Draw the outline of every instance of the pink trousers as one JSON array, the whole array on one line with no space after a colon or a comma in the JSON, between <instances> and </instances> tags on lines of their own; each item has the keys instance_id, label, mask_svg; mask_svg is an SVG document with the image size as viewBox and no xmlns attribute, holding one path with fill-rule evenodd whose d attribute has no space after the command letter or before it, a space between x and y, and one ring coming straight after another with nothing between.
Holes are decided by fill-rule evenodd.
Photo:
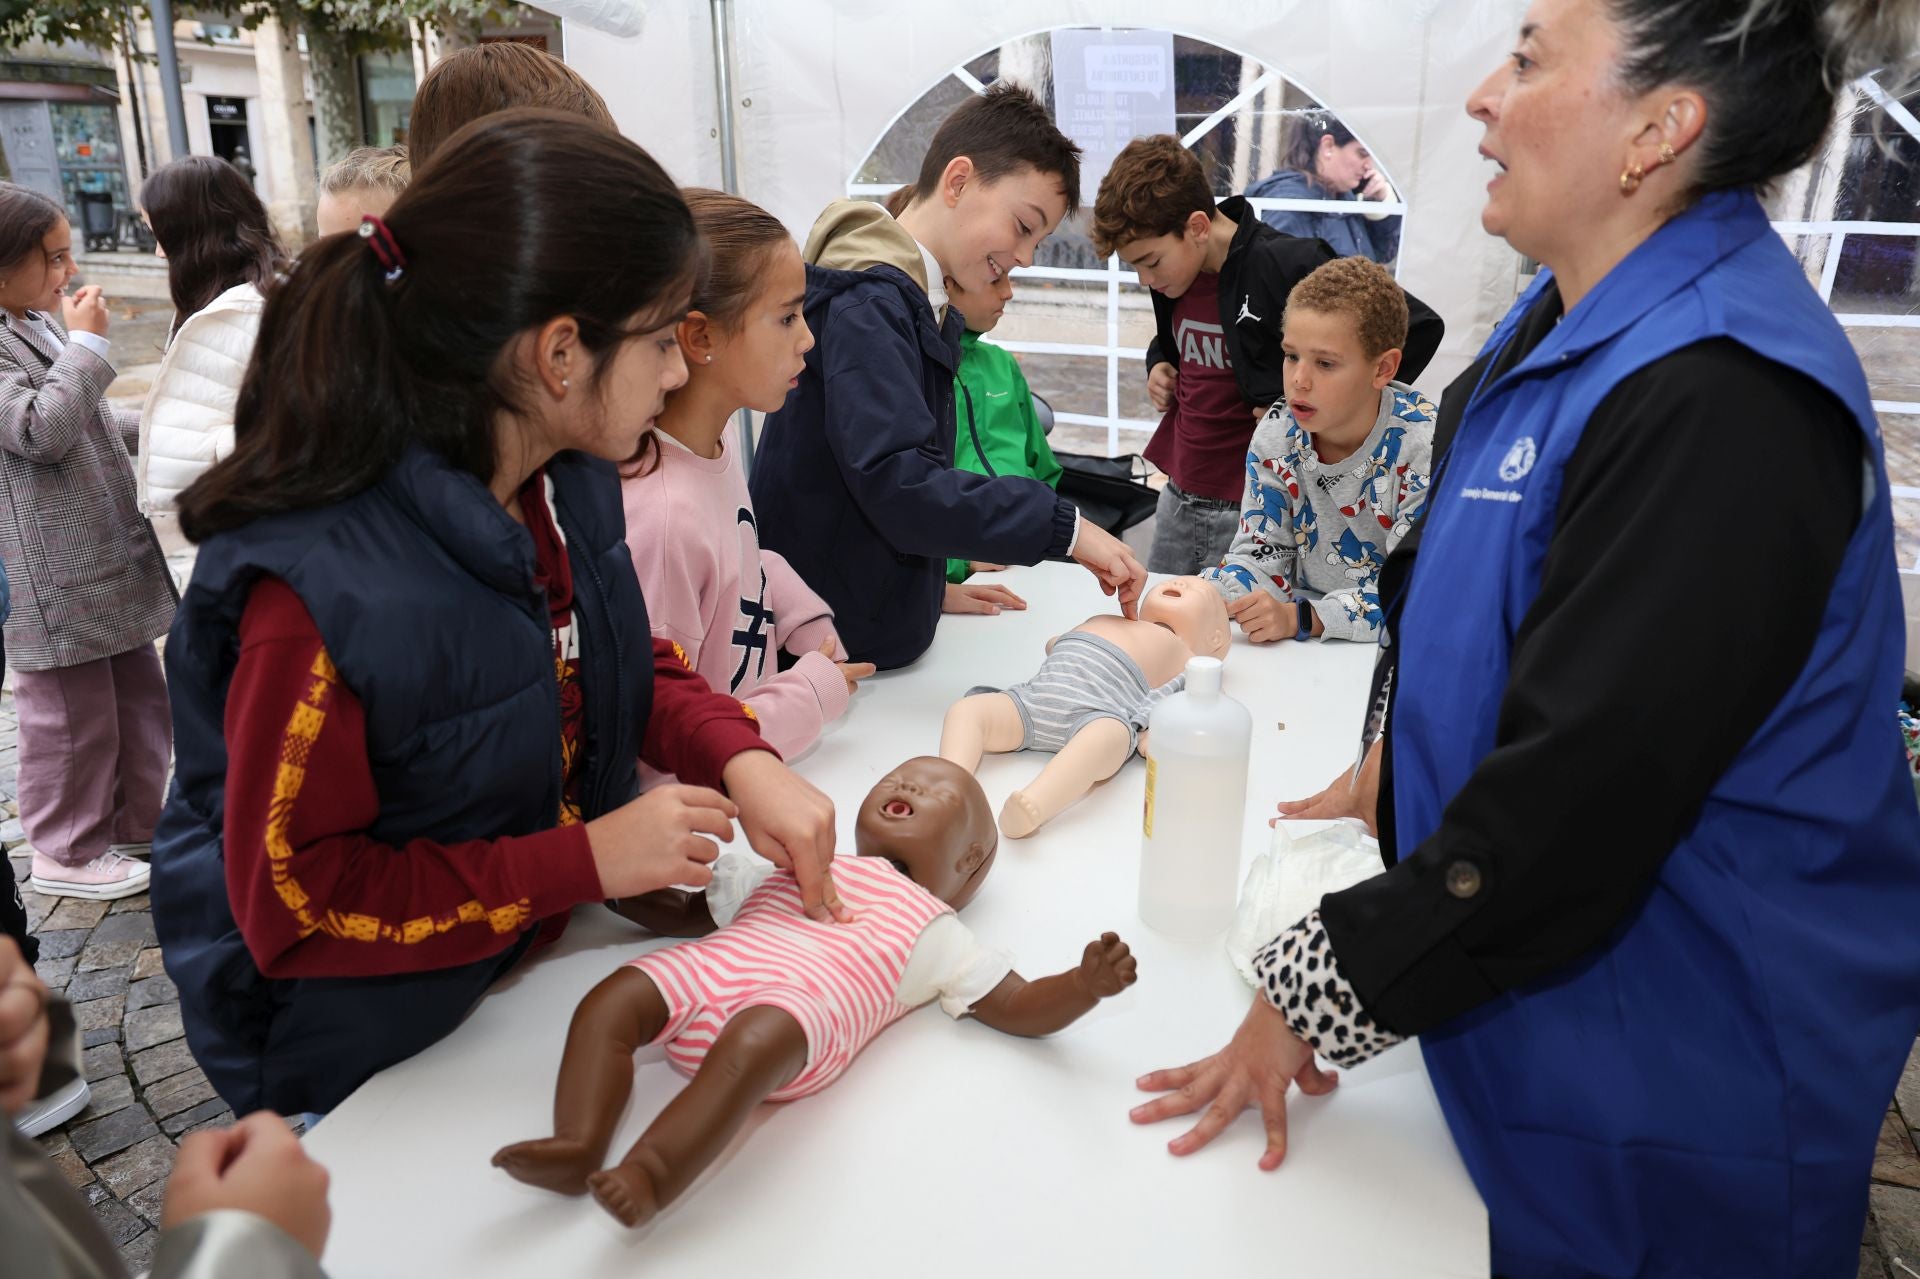
<instances>
[{"instance_id":1,"label":"pink trousers","mask_svg":"<svg viewBox=\"0 0 1920 1279\"><path fill-rule=\"evenodd\" d=\"M14 673L19 746L18 801L23 830L33 849L64 865L78 867L106 852L109 845L150 842L162 806L171 746L171 718L164 676L157 650L150 644L116 656L49 671Z\"/></svg>"}]
</instances>

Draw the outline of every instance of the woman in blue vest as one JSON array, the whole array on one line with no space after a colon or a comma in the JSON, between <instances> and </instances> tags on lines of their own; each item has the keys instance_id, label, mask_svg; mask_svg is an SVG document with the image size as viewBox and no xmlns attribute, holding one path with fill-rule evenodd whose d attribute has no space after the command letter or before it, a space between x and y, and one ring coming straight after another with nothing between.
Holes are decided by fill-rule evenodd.
<instances>
[{"instance_id":1,"label":"woman in blue vest","mask_svg":"<svg viewBox=\"0 0 1920 1279\"><path fill-rule=\"evenodd\" d=\"M1812 157L1833 116L1834 87L1915 49L1918 4L1788 0L1533 0L1511 58L1470 99L1493 175L1483 225L1547 267L1443 401L1439 432L1451 438L1423 524L1382 574L1397 662L1377 794L1386 874L1336 894L1275 940L1260 961L1261 995L1228 1048L1191 1066L1149 1074L1138 1122L1205 1111L1172 1152L1196 1151L1249 1105L1266 1116L1269 1169L1285 1155L1288 1084L1322 1095L1334 1085L1313 1054L1350 1065L1417 1034L1447 1123L1490 1213L1493 1268L1501 1276L1854 1274L1877 1130L1920 1021L1920 824L1891 721L1902 668L1903 631L1882 446L1859 360L1763 212L1755 192ZM1305 811L1376 808L1338 785Z\"/></svg>"},{"instance_id":2,"label":"woman in blue vest","mask_svg":"<svg viewBox=\"0 0 1920 1279\"><path fill-rule=\"evenodd\" d=\"M165 651L178 730L176 781L156 837L153 916L196 1060L234 1111L326 1112L368 1077L448 1034L499 975L561 929L572 906L703 882L736 813L754 849L796 870L822 915L831 909L832 805L771 754L742 704L707 688L671 645L654 644L627 547L618 473L685 372L674 335L702 262L696 228L672 181L638 146L593 124L543 111L486 116L453 138L386 215L310 247L269 301L236 409L236 448L181 495L182 529L201 551ZM687 782L635 797L639 757Z\"/></svg>"}]
</instances>

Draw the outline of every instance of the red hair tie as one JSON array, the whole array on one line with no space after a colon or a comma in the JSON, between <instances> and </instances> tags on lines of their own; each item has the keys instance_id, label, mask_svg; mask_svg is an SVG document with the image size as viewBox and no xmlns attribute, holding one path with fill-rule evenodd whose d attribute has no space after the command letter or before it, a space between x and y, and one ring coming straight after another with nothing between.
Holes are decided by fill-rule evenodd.
<instances>
[{"instance_id":1,"label":"red hair tie","mask_svg":"<svg viewBox=\"0 0 1920 1279\"><path fill-rule=\"evenodd\" d=\"M358 229L358 235L368 243L385 272L385 281L391 285L402 276L407 264L406 259L390 229L381 217L374 215L365 215Z\"/></svg>"}]
</instances>

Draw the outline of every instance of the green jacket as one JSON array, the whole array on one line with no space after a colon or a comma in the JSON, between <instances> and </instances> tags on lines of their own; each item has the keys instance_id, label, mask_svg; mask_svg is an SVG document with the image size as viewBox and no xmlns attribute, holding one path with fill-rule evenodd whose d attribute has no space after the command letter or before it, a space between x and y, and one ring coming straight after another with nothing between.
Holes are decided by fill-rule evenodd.
<instances>
[{"instance_id":1,"label":"green jacket","mask_svg":"<svg viewBox=\"0 0 1920 1279\"><path fill-rule=\"evenodd\" d=\"M956 444L953 464L958 468L985 476L1032 476L1057 489L1061 473L1034 409L1030 388L1018 363L1007 350L982 340L979 334L968 329L961 337L962 356L955 387ZM969 576L967 560L949 560L947 579L956 584Z\"/></svg>"}]
</instances>

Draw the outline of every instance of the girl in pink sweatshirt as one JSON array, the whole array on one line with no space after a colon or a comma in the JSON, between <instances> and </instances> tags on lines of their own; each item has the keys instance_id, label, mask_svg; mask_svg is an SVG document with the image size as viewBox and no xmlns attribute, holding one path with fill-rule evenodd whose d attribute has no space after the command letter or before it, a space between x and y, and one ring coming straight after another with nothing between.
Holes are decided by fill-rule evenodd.
<instances>
[{"instance_id":1,"label":"girl in pink sweatshirt","mask_svg":"<svg viewBox=\"0 0 1920 1279\"><path fill-rule=\"evenodd\" d=\"M814 342L801 313L806 284L801 256L782 224L755 204L720 192L694 188L683 192L710 250L710 268L676 334L690 370L687 385L672 394L624 481L627 537L655 636L677 643L689 664L716 689L730 690L757 717L763 737L785 756L803 751L848 707L853 688L874 666L849 662L834 629L832 613L780 554L762 549L731 420L742 407L765 413L781 408ZM643 788L664 779L642 765ZM781 651L797 658L785 672L778 669Z\"/></svg>"}]
</instances>

